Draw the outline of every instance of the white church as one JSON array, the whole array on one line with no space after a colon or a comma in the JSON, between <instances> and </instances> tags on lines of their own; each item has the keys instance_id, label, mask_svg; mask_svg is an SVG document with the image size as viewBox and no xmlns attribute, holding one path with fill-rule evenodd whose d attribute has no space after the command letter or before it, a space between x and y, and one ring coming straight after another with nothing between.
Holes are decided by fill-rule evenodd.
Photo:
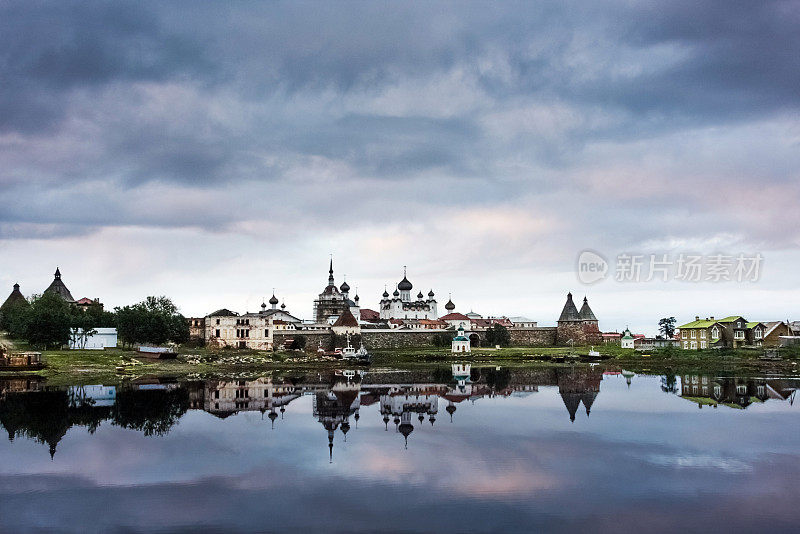
<instances>
[{"instance_id":1,"label":"white church","mask_svg":"<svg viewBox=\"0 0 800 534\"><path fill-rule=\"evenodd\" d=\"M380 309L380 316L381 320L398 319L423 319L434 320L438 319L437 305L433 290L429 291L426 298L420 290L416 296L416 300L412 300L412 292L413 286L408 278L404 267L404 277L397 285L392 295L385 290L379 305Z\"/></svg>"}]
</instances>

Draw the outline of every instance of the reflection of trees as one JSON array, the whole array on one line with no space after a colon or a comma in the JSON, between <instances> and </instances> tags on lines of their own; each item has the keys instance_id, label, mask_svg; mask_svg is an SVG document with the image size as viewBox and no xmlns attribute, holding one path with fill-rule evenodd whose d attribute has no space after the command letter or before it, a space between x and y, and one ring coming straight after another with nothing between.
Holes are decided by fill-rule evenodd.
<instances>
[{"instance_id":1,"label":"reflection of trees","mask_svg":"<svg viewBox=\"0 0 800 534\"><path fill-rule=\"evenodd\" d=\"M491 368L484 370L486 384L495 390L505 390L509 385L511 377L511 373L509 369L505 368L498 369L494 368Z\"/></svg>"},{"instance_id":2,"label":"reflection of trees","mask_svg":"<svg viewBox=\"0 0 800 534\"><path fill-rule=\"evenodd\" d=\"M145 436L164 435L176 424L189 408L189 394L183 387L174 389L130 390L118 391L112 413L113 424L124 428L142 431Z\"/></svg>"},{"instance_id":3,"label":"reflection of trees","mask_svg":"<svg viewBox=\"0 0 800 534\"><path fill-rule=\"evenodd\" d=\"M96 406L92 400L71 404L67 390L54 388L41 391L6 391L0 398L0 424L6 431L10 440L21 436L49 446L51 457L55 454L57 445L72 426L84 426L93 434L104 420L112 420L114 425L140 431L147 435L164 435L189 408L189 393L184 387L170 390L146 390L126 389L118 391L115 406Z\"/></svg>"}]
</instances>

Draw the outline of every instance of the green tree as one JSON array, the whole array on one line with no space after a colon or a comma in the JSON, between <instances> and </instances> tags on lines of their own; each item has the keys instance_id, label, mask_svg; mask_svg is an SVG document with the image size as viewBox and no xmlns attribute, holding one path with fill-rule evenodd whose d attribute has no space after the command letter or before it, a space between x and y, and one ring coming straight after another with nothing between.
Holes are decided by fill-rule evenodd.
<instances>
[{"instance_id":1,"label":"green tree","mask_svg":"<svg viewBox=\"0 0 800 534\"><path fill-rule=\"evenodd\" d=\"M676 321L675 317L670 317L666 318L659 319L659 331L665 338L670 339L674 337L676 326Z\"/></svg>"},{"instance_id":2,"label":"green tree","mask_svg":"<svg viewBox=\"0 0 800 534\"><path fill-rule=\"evenodd\" d=\"M69 342L71 333L71 324L73 320L72 311L69 304L64 301L60 296L52 293L46 293L34 298L29 309L25 313L25 332L24 337L32 346L47 348L58 348Z\"/></svg>"},{"instance_id":3,"label":"green tree","mask_svg":"<svg viewBox=\"0 0 800 534\"><path fill-rule=\"evenodd\" d=\"M290 348L293 350L303 350L307 343L307 338L302 335L294 336Z\"/></svg>"},{"instance_id":4,"label":"green tree","mask_svg":"<svg viewBox=\"0 0 800 534\"><path fill-rule=\"evenodd\" d=\"M160 345L170 341L181 344L189 340L189 327L184 316L179 313L176 307L168 297L150 297L139 303L115 309L119 340L126 344L145 343Z\"/></svg>"},{"instance_id":5,"label":"green tree","mask_svg":"<svg viewBox=\"0 0 800 534\"><path fill-rule=\"evenodd\" d=\"M27 324L27 313L30 307L30 303L26 300L19 300L4 305L0 311L0 331L6 331L11 338L21 339L25 337Z\"/></svg>"},{"instance_id":6,"label":"green tree","mask_svg":"<svg viewBox=\"0 0 800 534\"><path fill-rule=\"evenodd\" d=\"M511 341L511 337L509 331L505 326L499 324L495 324L486 330L486 338L489 345L499 345L503 347L510 345Z\"/></svg>"}]
</instances>

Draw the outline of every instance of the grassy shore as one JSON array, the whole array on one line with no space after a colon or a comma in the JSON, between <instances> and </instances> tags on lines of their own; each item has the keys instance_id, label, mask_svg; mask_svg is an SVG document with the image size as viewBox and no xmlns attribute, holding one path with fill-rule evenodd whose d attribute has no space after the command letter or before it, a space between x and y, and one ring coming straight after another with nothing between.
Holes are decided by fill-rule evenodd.
<instances>
[{"instance_id":1,"label":"grassy shore","mask_svg":"<svg viewBox=\"0 0 800 534\"><path fill-rule=\"evenodd\" d=\"M179 356L173 360L148 359L131 350L109 349L102 351L77 350L71 351L60 350L43 352L47 365L43 370L25 373L43 377L51 384L109 383L145 377L184 379L199 379L219 377L246 378L275 372L350 367L356 364L299 352L266 352L247 350L215 350L187 347L179 349ZM692 371L700 372L749 374L771 372L796 374L800 365L800 351L784 352L781 361L762 361L760 350L692 351L673 349L644 354L614 346L605 346L597 348L606 358L599 364L610 369L624 368L639 373L666 373ZM467 356L453 355L447 348L415 348L374 351L372 368L396 368L411 369L437 366L465 360L477 366L499 366L511 368L521 368L545 366L586 365L577 355L587 355L590 347L533 347L477 348ZM0 378L21 373L0 372Z\"/></svg>"}]
</instances>

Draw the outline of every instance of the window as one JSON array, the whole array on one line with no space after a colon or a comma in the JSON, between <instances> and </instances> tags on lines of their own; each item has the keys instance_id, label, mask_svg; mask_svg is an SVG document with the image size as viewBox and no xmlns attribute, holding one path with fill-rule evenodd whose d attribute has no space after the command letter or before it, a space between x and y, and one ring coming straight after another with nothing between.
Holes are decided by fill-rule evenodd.
<instances>
[{"instance_id":1,"label":"window","mask_svg":"<svg viewBox=\"0 0 800 534\"><path fill-rule=\"evenodd\" d=\"M707 347L707 342L705 341L701 341L700 344L700 348L702 349L706 349Z\"/></svg>"},{"instance_id":2,"label":"window","mask_svg":"<svg viewBox=\"0 0 800 534\"><path fill-rule=\"evenodd\" d=\"M708 393L708 387L706 386L702 386L702 393L703 395L707 395Z\"/></svg>"},{"instance_id":3,"label":"window","mask_svg":"<svg viewBox=\"0 0 800 534\"><path fill-rule=\"evenodd\" d=\"M684 341L683 343L683 347L684 349L688 349L689 342L688 341Z\"/></svg>"},{"instance_id":4,"label":"window","mask_svg":"<svg viewBox=\"0 0 800 534\"><path fill-rule=\"evenodd\" d=\"M220 319L216 319L216 325L220 325Z\"/></svg>"},{"instance_id":5,"label":"window","mask_svg":"<svg viewBox=\"0 0 800 534\"><path fill-rule=\"evenodd\" d=\"M692 350L697 349L697 343L696 341L692 341L691 344L691 348L694 349Z\"/></svg>"},{"instance_id":6,"label":"window","mask_svg":"<svg viewBox=\"0 0 800 534\"><path fill-rule=\"evenodd\" d=\"M740 330L737 330L734 335L735 339L744 339L745 335L744 336L744 331Z\"/></svg>"},{"instance_id":7,"label":"window","mask_svg":"<svg viewBox=\"0 0 800 534\"><path fill-rule=\"evenodd\" d=\"M712 339L718 339L719 337L719 330L717 326L714 326L712 329L711 333Z\"/></svg>"},{"instance_id":8,"label":"window","mask_svg":"<svg viewBox=\"0 0 800 534\"><path fill-rule=\"evenodd\" d=\"M737 324L738 326L738 328L743 328L743 324L740 320Z\"/></svg>"},{"instance_id":9,"label":"window","mask_svg":"<svg viewBox=\"0 0 800 534\"><path fill-rule=\"evenodd\" d=\"M692 330L691 333L691 338L695 339L697 337L697 333L696 330Z\"/></svg>"},{"instance_id":10,"label":"window","mask_svg":"<svg viewBox=\"0 0 800 534\"><path fill-rule=\"evenodd\" d=\"M745 385L737 385L736 390L737 390L737 394L743 395L747 393L747 386Z\"/></svg>"},{"instance_id":11,"label":"window","mask_svg":"<svg viewBox=\"0 0 800 534\"><path fill-rule=\"evenodd\" d=\"M754 333L755 339L761 339L762 335L762 331L760 327L754 330Z\"/></svg>"},{"instance_id":12,"label":"window","mask_svg":"<svg viewBox=\"0 0 800 534\"><path fill-rule=\"evenodd\" d=\"M269 337L269 330L267 329L265 329L264 334L265 337Z\"/></svg>"},{"instance_id":13,"label":"window","mask_svg":"<svg viewBox=\"0 0 800 534\"><path fill-rule=\"evenodd\" d=\"M701 339L705 339L706 337L706 330L701 330L700 333L700 337Z\"/></svg>"},{"instance_id":14,"label":"window","mask_svg":"<svg viewBox=\"0 0 800 534\"><path fill-rule=\"evenodd\" d=\"M216 329L215 333L215 337L220 337L220 329Z\"/></svg>"}]
</instances>

